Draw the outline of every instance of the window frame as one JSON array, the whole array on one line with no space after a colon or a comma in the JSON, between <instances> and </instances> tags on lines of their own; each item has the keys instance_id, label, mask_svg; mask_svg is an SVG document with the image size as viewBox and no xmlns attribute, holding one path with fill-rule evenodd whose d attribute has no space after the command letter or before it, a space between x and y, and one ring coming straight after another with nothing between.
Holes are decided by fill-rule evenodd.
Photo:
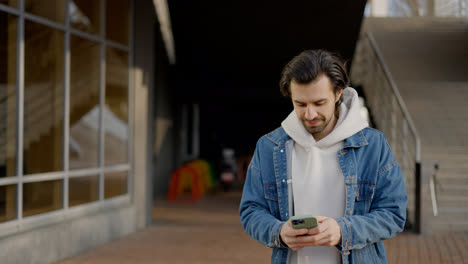
<instances>
[{"instance_id":1,"label":"window frame","mask_svg":"<svg viewBox=\"0 0 468 264\"><path fill-rule=\"evenodd\" d=\"M25 12L24 0L18 0L18 8L13 7L0 3L0 11L17 17L17 25L16 84L17 96L16 123L17 134L16 143L16 176L0 178L0 186L11 185L16 185L16 218L11 220L0 223L0 237L35 228L40 226L52 224L108 209L131 206L133 191L133 147L134 105L133 45L134 2L129 0L129 40L127 45L107 40L105 35L106 19L106 3L112 0L100 0L100 31L98 35L77 30L71 26L69 8L71 0L66 0L65 25L36 15ZM25 21L32 21L64 32L64 69L63 128L62 149L63 171L24 175L23 169L24 85L24 36ZM70 118L70 39L72 35L95 42L100 46L100 53L99 106L100 110L98 154L98 167L71 170L69 168ZM128 137L127 148L127 162L106 167L104 160L104 140L105 136L103 114L103 109L105 104L106 68L106 47L111 47L128 53L128 70L129 74L127 100L128 109L127 132ZM63 208L23 218L23 183L48 181L49 180L62 180L62 200ZM97 201L69 207L69 178L99 175L99 193ZM104 199L104 174L112 172L127 172L127 192L120 196Z\"/></svg>"}]
</instances>

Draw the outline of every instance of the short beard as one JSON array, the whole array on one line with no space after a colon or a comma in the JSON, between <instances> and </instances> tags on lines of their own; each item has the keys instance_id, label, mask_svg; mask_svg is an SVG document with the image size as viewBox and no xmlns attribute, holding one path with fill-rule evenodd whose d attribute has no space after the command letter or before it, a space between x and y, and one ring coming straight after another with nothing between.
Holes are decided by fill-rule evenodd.
<instances>
[{"instance_id":1,"label":"short beard","mask_svg":"<svg viewBox=\"0 0 468 264\"><path fill-rule=\"evenodd\" d=\"M304 119L303 124L303 125L307 132L308 131L312 135L321 133L326 128L328 127L329 123L333 120L333 116L338 120L340 114L340 110L339 105L336 105L335 108L335 113L328 120L324 117L320 117L320 120L325 120L325 123L320 127L311 128L307 126L306 126L305 122L306 122Z\"/></svg>"},{"instance_id":2,"label":"short beard","mask_svg":"<svg viewBox=\"0 0 468 264\"><path fill-rule=\"evenodd\" d=\"M303 124L305 128L309 133L313 135L316 134L321 133L329 124L331 120L332 119L326 120L325 118L325 123L321 126L320 127L316 127L312 128L307 126L304 124ZM324 118L321 118L321 120L324 120ZM305 124L305 121L304 122Z\"/></svg>"}]
</instances>

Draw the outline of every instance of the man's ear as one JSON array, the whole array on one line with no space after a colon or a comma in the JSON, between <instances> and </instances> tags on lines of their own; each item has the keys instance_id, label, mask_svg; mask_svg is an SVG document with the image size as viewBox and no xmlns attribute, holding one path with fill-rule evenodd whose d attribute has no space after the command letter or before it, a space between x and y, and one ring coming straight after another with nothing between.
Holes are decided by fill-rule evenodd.
<instances>
[{"instance_id":1,"label":"man's ear","mask_svg":"<svg viewBox=\"0 0 468 264\"><path fill-rule=\"evenodd\" d=\"M335 97L336 97L335 103L339 101L339 100L342 95L342 93L344 89L340 89L337 93L336 91Z\"/></svg>"}]
</instances>

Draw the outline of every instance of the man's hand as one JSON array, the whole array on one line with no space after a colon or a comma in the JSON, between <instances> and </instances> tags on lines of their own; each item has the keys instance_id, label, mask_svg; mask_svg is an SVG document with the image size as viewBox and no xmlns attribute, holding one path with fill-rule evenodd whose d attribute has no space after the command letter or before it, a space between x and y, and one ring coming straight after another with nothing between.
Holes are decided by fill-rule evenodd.
<instances>
[{"instance_id":1,"label":"man's hand","mask_svg":"<svg viewBox=\"0 0 468 264\"><path fill-rule=\"evenodd\" d=\"M295 251L300 249L304 247L301 243L297 241L297 237L299 236L303 236L307 234L309 230L307 229L293 229L292 227L291 220L288 220L281 228L280 232L280 236L283 242L290 248Z\"/></svg>"},{"instance_id":2,"label":"man's hand","mask_svg":"<svg viewBox=\"0 0 468 264\"><path fill-rule=\"evenodd\" d=\"M317 219L320 225L314 228L310 229L293 229L290 220L283 225L280 231L280 236L284 243L288 245L288 247L296 251L297 250L305 247L316 246L335 246L341 242L341 229L339 225L335 219L323 216L317 216Z\"/></svg>"}]
</instances>

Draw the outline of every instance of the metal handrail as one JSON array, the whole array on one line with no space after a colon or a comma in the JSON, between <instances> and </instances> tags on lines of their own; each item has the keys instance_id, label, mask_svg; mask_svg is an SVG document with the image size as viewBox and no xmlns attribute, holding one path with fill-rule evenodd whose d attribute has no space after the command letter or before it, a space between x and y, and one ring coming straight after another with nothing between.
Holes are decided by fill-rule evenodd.
<instances>
[{"instance_id":1,"label":"metal handrail","mask_svg":"<svg viewBox=\"0 0 468 264\"><path fill-rule=\"evenodd\" d=\"M407 109L406 105L402 99L400 94L394 81L386 65L383 60L380 49L379 49L373 36L371 32L367 32L367 38L368 38L375 55L384 73L397 100L397 102L403 114L409 125L410 130L413 135L415 139L416 151L415 155L416 157L416 162L421 162L420 145L420 139L413 121Z\"/></svg>"},{"instance_id":2,"label":"metal handrail","mask_svg":"<svg viewBox=\"0 0 468 264\"><path fill-rule=\"evenodd\" d=\"M422 200L422 185L421 152L421 147L420 138L413 121L405 104L402 98L395 82L387 66L384 62L382 54L371 32L367 32L366 34L368 42L373 53L374 60L377 62L378 66L383 74L383 78L385 78L389 87L390 94L392 94L396 109L401 113L401 116L413 137L415 154L413 154L414 162L414 178L415 182L414 191L415 196L414 201L414 225L409 222L409 226L412 226L413 231L417 233L421 233L421 222L422 208L421 204ZM392 136L392 144L394 143L394 139Z\"/></svg>"},{"instance_id":3,"label":"metal handrail","mask_svg":"<svg viewBox=\"0 0 468 264\"><path fill-rule=\"evenodd\" d=\"M433 215L436 216L438 216L437 194L437 192L436 188L438 184L436 175L439 168L438 164L437 163L434 165L434 169L432 174L429 180L429 185L431 197L433 211Z\"/></svg>"}]
</instances>

